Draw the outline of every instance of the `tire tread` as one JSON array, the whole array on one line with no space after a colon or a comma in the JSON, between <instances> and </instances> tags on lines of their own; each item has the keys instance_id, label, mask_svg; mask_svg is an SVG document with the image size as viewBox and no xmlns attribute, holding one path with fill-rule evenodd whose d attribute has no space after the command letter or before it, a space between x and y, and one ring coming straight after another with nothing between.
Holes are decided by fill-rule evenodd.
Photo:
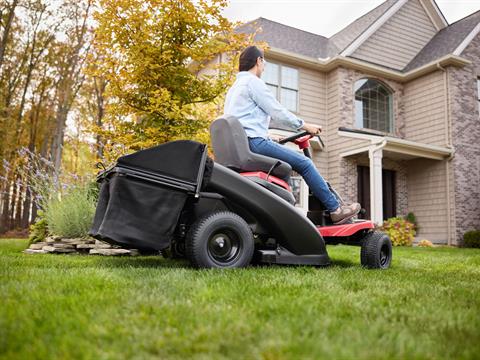
<instances>
[{"instance_id":1,"label":"tire tread","mask_svg":"<svg viewBox=\"0 0 480 360\"><path fill-rule=\"evenodd\" d=\"M186 254L192 265L197 268L207 267L200 262L201 256L200 252L201 250L196 243L196 239L198 239L203 231L205 231L205 227L209 225L215 218L222 217L229 217L241 223L246 224L245 220L241 217L233 212L227 211L217 211L209 214L199 219L193 223L188 232L185 240ZM253 254L253 246L251 253L249 257L251 261ZM249 264L247 263L235 267L243 267ZM251 231L247 224L248 229L253 238Z\"/></svg>"}]
</instances>

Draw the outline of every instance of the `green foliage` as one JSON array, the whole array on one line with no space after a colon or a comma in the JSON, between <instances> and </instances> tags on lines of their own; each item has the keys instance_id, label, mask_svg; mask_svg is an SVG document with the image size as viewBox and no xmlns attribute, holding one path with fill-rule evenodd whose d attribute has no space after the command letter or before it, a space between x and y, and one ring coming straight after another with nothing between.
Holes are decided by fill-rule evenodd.
<instances>
[{"instance_id":1,"label":"green foliage","mask_svg":"<svg viewBox=\"0 0 480 360\"><path fill-rule=\"evenodd\" d=\"M42 210L38 210L36 221L30 226L30 231L29 240L30 244L33 243L44 241L47 236L48 232L48 228L47 221Z\"/></svg>"},{"instance_id":2,"label":"green foliage","mask_svg":"<svg viewBox=\"0 0 480 360\"><path fill-rule=\"evenodd\" d=\"M91 185L76 185L71 188L65 193L60 193L50 199L45 210L45 217L47 221L49 232L55 235L66 237L86 237L92 223L96 207L96 193Z\"/></svg>"},{"instance_id":3,"label":"green foliage","mask_svg":"<svg viewBox=\"0 0 480 360\"><path fill-rule=\"evenodd\" d=\"M223 0L199 1L187 0L101 0L95 17L98 24L94 46L99 60L91 60L91 72L93 76L103 76L109 84L107 91L112 100L106 110L105 122L102 129L96 129L105 141L105 151L111 158L123 153L178 139L195 139L203 136L211 121L210 112L205 106L217 110L222 107L216 103L234 79L238 51L248 44L245 34L234 33L234 24L221 14L228 3ZM220 63L219 56L223 59Z\"/></svg>"},{"instance_id":4,"label":"green foliage","mask_svg":"<svg viewBox=\"0 0 480 360\"><path fill-rule=\"evenodd\" d=\"M472 230L474 231L469 231L464 234L464 241L463 245L464 247L473 248L480 248L480 230Z\"/></svg>"},{"instance_id":5,"label":"green foliage","mask_svg":"<svg viewBox=\"0 0 480 360\"><path fill-rule=\"evenodd\" d=\"M394 246L411 246L413 242L415 234L414 225L411 223L400 217L395 217L385 220L382 226L381 230L388 234Z\"/></svg>"},{"instance_id":6,"label":"green foliage","mask_svg":"<svg viewBox=\"0 0 480 360\"><path fill-rule=\"evenodd\" d=\"M420 230L420 226L419 228L418 223L415 215L413 212L409 212L405 217L405 220L409 222L414 225L414 229L417 234Z\"/></svg>"}]
</instances>

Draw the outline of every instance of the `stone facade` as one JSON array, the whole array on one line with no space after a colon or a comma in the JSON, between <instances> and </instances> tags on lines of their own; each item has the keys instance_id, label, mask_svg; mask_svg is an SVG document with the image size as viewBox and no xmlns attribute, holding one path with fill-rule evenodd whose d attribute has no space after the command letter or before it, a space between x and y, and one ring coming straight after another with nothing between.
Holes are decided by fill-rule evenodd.
<instances>
[{"instance_id":1,"label":"stone facade","mask_svg":"<svg viewBox=\"0 0 480 360\"><path fill-rule=\"evenodd\" d=\"M403 99L403 85L397 82L363 73L355 70L344 68L339 68L339 80L338 84L340 97L340 106L338 126L350 128L355 128L355 122L354 91L355 82L361 79L368 78L380 81L387 85L393 93L393 106L394 130L391 136L405 138L405 119ZM346 202L354 202L358 201L358 178L357 165L369 166L369 162L368 157L362 156L354 158L340 159L340 179L343 179L337 185L338 190ZM397 161L384 157L383 164L384 169L396 171L396 211L398 216L405 216L408 211L407 166L402 162ZM377 133L383 135L384 133L369 129L369 132Z\"/></svg>"},{"instance_id":2,"label":"stone facade","mask_svg":"<svg viewBox=\"0 0 480 360\"><path fill-rule=\"evenodd\" d=\"M453 165L455 196L455 212L456 234L457 240L461 240L466 231L480 229L480 125L479 102L477 98L477 79L480 75L480 34L476 37L463 52L461 56L470 60L473 63L462 68L448 68L449 82L449 90L451 125L451 138L456 153L452 163Z\"/></svg>"},{"instance_id":3,"label":"stone facade","mask_svg":"<svg viewBox=\"0 0 480 360\"><path fill-rule=\"evenodd\" d=\"M393 93L393 107L394 129L392 136L401 138L405 138L405 122L403 98L403 85L397 82L375 76L369 75L369 74L346 68L339 68L340 106L340 122L339 126L343 126L351 128L355 126L354 88L356 81L366 78L377 80L388 86ZM375 132L375 130L367 129L371 132ZM377 133L384 135L381 131Z\"/></svg>"}]
</instances>

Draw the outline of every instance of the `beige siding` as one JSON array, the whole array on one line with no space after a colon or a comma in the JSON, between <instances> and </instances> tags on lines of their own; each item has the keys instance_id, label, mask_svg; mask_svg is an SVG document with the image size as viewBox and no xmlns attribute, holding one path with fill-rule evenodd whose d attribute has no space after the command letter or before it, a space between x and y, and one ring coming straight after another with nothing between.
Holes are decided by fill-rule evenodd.
<instances>
[{"instance_id":1,"label":"beige siding","mask_svg":"<svg viewBox=\"0 0 480 360\"><path fill-rule=\"evenodd\" d=\"M297 68L299 71L299 111L298 115L305 121L318 124L325 128L326 126L326 118L325 75L317 71L301 68Z\"/></svg>"},{"instance_id":2,"label":"beige siding","mask_svg":"<svg viewBox=\"0 0 480 360\"><path fill-rule=\"evenodd\" d=\"M403 69L429 41L435 35L436 30L430 19L421 5L418 0L410 0L400 9L352 54L353 57L371 62L380 64L395 69Z\"/></svg>"},{"instance_id":3,"label":"beige siding","mask_svg":"<svg viewBox=\"0 0 480 360\"><path fill-rule=\"evenodd\" d=\"M298 68L299 72L299 111L298 116L307 122L321 125L324 130L327 126L326 120L327 118L326 99L326 78L325 74L310 69ZM313 151L313 159L316 165L322 174L326 174L328 166L326 151Z\"/></svg>"},{"instance_id":4,"label":"beige siding","mask_svg":"<svg viewBox=\"0 0 480 360\"><path fill-rule=\"evenodd\" d=\"M436 243L447 243L448 230L447 217L446 167L444 161L438 161L423 159L417 159L408 162L408 210L414 212L417 219L420 230L417 236L417 240L426 239Z\"/></svg>"},{"instance_id":5,"label":"beige siding","mask_svg":"<svg viewBox=\"0 0 480 360\"><path fill-rule=\"evenodd\" d=\"M405 133L408 140L416 141L428 144L445 146L447 141L446 116L446 103L444 75L442 71L437 71L421 78L415 80L405 85L403 98L405 115Z\"/></svg>"}]
</instances>

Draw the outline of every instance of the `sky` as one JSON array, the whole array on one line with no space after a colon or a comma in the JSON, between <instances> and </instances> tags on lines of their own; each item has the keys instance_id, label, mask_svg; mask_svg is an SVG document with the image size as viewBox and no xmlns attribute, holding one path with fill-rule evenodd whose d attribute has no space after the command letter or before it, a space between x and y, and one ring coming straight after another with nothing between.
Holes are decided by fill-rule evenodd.
<instances>
[{"instance_id":1,"label":"sky","mask_svg":"<svg viewBox=\"0 0 480 360\"><path fill-rule=\"evenodd\" d=\"M227 18L233 21L250 21L262 17L323 36L329 37L372 9L385 1L383 0L231 0L224 13ZM450 24L480 9L480 0L437 0L436 3Z\"/></svg>"}]
</instances>

